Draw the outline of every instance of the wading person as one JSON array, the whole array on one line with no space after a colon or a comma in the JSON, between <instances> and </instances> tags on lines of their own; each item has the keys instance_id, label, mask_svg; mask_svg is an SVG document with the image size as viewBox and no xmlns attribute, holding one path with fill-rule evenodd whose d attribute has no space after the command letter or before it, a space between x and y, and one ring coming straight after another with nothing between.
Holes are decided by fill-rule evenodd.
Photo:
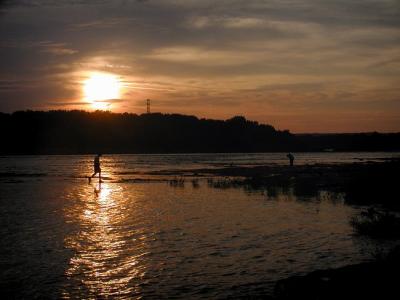
<instances>
[{"instance_id":1,"label":"wading person","mask_svg":"<svg viewBox=\"0 0 400 300\"><path fill-rule=\"evenodd\" d=\"M88 178L89 183L90 183L92 178L97 174L99 174L99 183L101 180L101 173L100 162L100 158L102 155L103 154L98 154L94 159L94 173L89 177Z\"/></svg>"},{"instance_id":2,"label":"wading person","mask_svg":"<svg viewBox=\"0 0 400 300\"><path fill-rule=\"evenodd\" d=\"M289 153L288 152L287 156L289 160L290 166L293 166L294 160L294 158L293 154Z\"/></svg>"}]
</instances>

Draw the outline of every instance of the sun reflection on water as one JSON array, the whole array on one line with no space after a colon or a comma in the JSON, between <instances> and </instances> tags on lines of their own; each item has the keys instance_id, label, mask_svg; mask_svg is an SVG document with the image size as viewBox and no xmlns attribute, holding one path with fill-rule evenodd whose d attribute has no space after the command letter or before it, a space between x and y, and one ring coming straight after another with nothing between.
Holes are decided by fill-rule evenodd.
<instances>
[{"instance_id":1,"label":"sun reflection on water","mask_svg":"<svg viewBox=\"0 0 400 300\"><path fill-rule=\"evenodd\" d=\"M139 279L145 275L145 268L140 258L146 254L142 242L137 246L131 237L136 234L129 222L130 218L126 211L127 205L136 199L124 197L123 190L120 186L102 182L101 189L90 192L90 187L72 197L73 205L68 207L65 211L66 216L69 221L77 226L77 231L65 238L65 246L75 252L70 260L68 268L65 273L68 279L76 283L71 285L79 288L79 290L64 289L63 298L73 298L77 295L85 294L93 298L101 298L118 296L122 298L140 295Z\"/></svg>"}]
</instances>

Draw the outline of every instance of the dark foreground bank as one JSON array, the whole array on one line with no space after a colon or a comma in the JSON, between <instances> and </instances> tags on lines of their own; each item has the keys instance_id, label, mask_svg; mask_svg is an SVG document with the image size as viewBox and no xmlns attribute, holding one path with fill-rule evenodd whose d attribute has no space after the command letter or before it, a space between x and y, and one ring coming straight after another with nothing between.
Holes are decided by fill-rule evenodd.
<instances>
[{"instance_id":1,"label":"dark foreground bank","mask_svg":"<svg viewBox=\"0 0 400 300\"><path fill-rule=\"evenodd\" d=\"M385 257L374 261L335 269L323 270L316 271L304 276L296 276L286 279L278 281L275 288L275 295L276 299L397 299L399 292L400 277L398 276L398 272L400 265L400 247L398 246Z\"/></svg>"}]
</instances>

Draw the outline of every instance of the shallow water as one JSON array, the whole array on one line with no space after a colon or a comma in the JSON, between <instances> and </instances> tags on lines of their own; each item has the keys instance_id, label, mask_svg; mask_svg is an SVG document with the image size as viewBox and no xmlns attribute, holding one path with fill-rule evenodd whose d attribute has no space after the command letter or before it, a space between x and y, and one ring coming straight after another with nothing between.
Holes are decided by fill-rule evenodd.
<instances>
[{"instance_id":1,"label":"shallow water","mask_svg":"<svg viewBox=\"0 0 400 300\"><path fill-rule=\"evenodd\" d=\"M259 153L229 154L219 153L217 154L169 154L133 155L129 154L121 155L104 155L101 160L103 176L116 180L141 176L156 172L169 170L176 171L205 168L218 168L230 166L288 165L288 160L285 153ZM83 177L91 174L93 167L93 155L41 155L39 156L0 156L0 178L9 177L45 176L54 177ZM328 152L318 152L314 153L295 153L295 165L316 164L332 164L377 161L393 158L400 158L400 152Z\"/></svg>"},{"instance_id":2,"label":"shallow water","mask_svg":"<svg viewBox=\"0 0 400 300\"><path fill-rule=\"evenodd\" d=\"M336 267L369 259L376 245L371 241L354 236L348 220L359 208L344 205L341 195L321 191L317 197L304 197L299 199L290 191L269 197L265 191L249 193L241 189L215 189L208 186L205 180L196 185L186 184L182 187L171 187L165 182L128 183L116 180L106 180L98 191L98 183L89 184L80 174L90 172L92 161L90 156L43 156L15 158L1 157L0 200L0 280L2 291L18 297L83 298L103 298L111 296L117 298L222 298L270 294L276 280L322 268ZM126 169L132 168L131 156L104 157L104 173L117 178ZM136 158L142 165L146 168L145 157ZM177 167L174 162L164 167Z\"/></svg>"}]
</instances>

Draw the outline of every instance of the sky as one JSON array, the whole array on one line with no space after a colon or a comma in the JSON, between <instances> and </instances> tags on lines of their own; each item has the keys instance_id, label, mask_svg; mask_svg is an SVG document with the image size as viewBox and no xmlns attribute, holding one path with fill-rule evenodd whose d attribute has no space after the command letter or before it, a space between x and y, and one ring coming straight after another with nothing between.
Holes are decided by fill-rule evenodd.
<instances>
[{"instance_id":1,"label":"sky","mask_svg":"<svg viewBox=\"0 0 400 300\"><path fill-rule=\"evenodd\" d=\"M146 113L146 99L151 99L151 112L188 114L208 118L226 119L238 115L296 133L335 132L400 132L400 0L138 0L13 0L0 2L0 111L72 109L93 110L99 108L119 112Z\"/></svg>"}]
</instances>

